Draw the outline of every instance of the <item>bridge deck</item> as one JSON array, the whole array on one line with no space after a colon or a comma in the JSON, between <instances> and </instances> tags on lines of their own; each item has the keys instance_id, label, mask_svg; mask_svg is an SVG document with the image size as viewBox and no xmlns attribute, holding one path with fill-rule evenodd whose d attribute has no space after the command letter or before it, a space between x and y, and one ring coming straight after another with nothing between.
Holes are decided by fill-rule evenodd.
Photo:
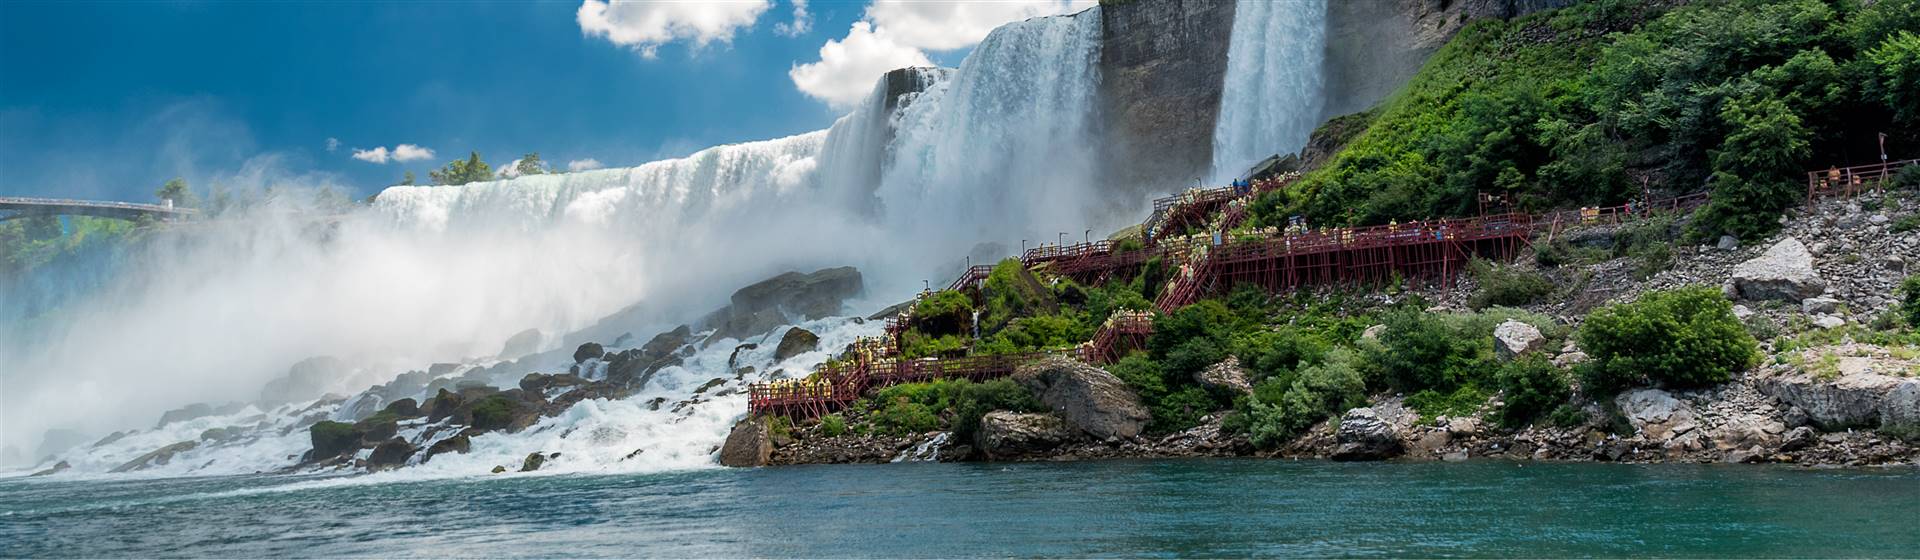
<instances>
[{"instance_id":1,"label":"bridge deck","mask_svg":"<svg viewBox=\"0 0 1920 560\"><path fill-rule=\"evenodd\" d=\"M122 219L132 219L142 216L151 216L164 219L176 219L199 215L195 209L156 204L29 197L0 197L0 210L13 212L0 220L6 220L30 216L51 215L78 215Z\"/></svg>"}]
</instances>

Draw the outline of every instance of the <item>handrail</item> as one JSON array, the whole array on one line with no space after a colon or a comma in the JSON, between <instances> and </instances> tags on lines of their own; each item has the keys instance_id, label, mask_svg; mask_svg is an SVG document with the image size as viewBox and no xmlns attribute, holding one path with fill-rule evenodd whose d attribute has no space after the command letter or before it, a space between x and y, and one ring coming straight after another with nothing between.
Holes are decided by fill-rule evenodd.
<instances>
[{"instance_id":1,"label":"handrail","mask_svg":"<svg viewBox=\"0 0 1920 560\"><path fill-rule=\"evenodd\" d=\"M45 198L41 197L20 197L0 196L0 207L9 206L53 206L131 210L160 213L169 213L186 215L197 214L197 209L156 204L90 200Z\"/></svg>"}]
</instances>

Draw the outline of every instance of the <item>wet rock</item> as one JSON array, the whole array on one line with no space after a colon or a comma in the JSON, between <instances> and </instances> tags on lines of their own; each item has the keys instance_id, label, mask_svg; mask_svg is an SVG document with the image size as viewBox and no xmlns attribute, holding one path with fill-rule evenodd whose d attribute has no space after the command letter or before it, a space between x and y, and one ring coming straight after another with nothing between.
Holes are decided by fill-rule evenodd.
<instances>
[{"instance_id":1,"label":"wet rock","mask_svg":"<svg viewBox=\"0 0 1920 560\"><path fill-rule=\"evenodd\" d=\"M193 449L198 445L198 441L183 441L163 447L142 455L111 470L112 473L124 473L168 464L175 455Z\"/></svg>"},{"instance_id":2,"label":"wet rock","mask_svg":"<svg viewBox=\"0 0 1920 560\"><path fill-rule=\"evenodd\" d=\"M1547 341L1537 327L1510 318L1494 329L1495 348L1497 356L1503 360L1511 360L1526 353L1541 349Z\"/></svg>"},{"instance_id":3,"label":"wet rock","mask_svg":"<svg viewBox=\"0 0 1920 560\"><path fill-rule=\"evenodd\" d=\"M1764 462L1766 455L1765 449L1755 446L1750 448L1729 452L1723 460L1728 463L1747 464Z\"/></svg>"},{"instance_id":4,"label":"wet rock","mask_svg":"<svg viewBox=\"0 0 1920 560\"><path fill-rule=\"evenodd\" d=\"M846 299L856 296L864 290L861 274L851 266L818 270L808 274L788 272L740 289L733 294L728 306L710 315L703 324L716 330L715 336L722 338L744 338L766 332L784 324L839 315Z\"/></svg>"},{"instance_id":5,"label":"wet rock","mask_svg":"<svg viewBox=\"0 0 1920 560\"><path fill-rule=\"evenodd\" d=\"M1469 457L1468 451L1464 450L1457 450L1443 455L1443 460L1447 462L1461 462L1466 461Z\"/></svg>"},{"instance_id":6,"label":"wet rock","mask_svg":"<svg viewBox=\"0 0 1920 560\"><path fill-rule=\"evenodd\" d=\"M1229 356L1226 360L1197 372L1194 375L1195 381L1208 388L1233 394L1251 394L1252 386L1247 372L1241 367L1237 357Z\"/></svg>"},{"instance_id":7,"label":"wet rock","mask_svg":"<svg viewBox=\"0 0 1920 560\"><path fill-rule=\"evenodd\" d=\"M606 354L603 346L596 342L587 342L580 345L575 351L572 356L575 364L581 363L587 360L600 358Z\"/></svg>"},{"instance_id":8,"label":"wet rock","mask_svg":"<svg viewBox=\"0 0 1920 560\"><path fill-rule=\"evenodd\" d=\"M244 403L231 403L217 407L204 403L194 403L181 408L167 411L162 415L155 428L163 427L169 424L209 416L232 414L238 412L244 408Z\"/></svg>"},{"instance_id":9,"label":"wet rock","mask_svg":"<svg viewBox=\"0 0 1920 560\"><path fill-rule=\"evenodd\" d=\"M738 345L730 354L728 360L728 365L729 369L735 370L742 369L739 360L741 352L752 350L758 348L758 344L750 343Z\"/></svg>"},{"instance_id":10,"label":"wet rock","mask_svg":"<svg viewBox=\"0 0 1920 560\"><path fill-rule=\"evenodd\" d=\"M543 339L543 335L540 330L530 328L511 336L503 345L498 355L503 358L517 358L538 352Z\"/></svg>"},{"instance_id":11,"label":"wet rock","mask_svg":"<svg viewBox=\"0 0 1920 560\"><path fill-rule=\"evenodd\" d=\"M989 458L1009 458L1049 452L1072 439L1076 432L1056 415L1047 413L1017 413L1005 411L992 411L983 416L976 437L978 449Z\"/></svg>"},{"instance_id":12,"label":"wet rock","mask_svg":"<svg viewBox=\"0 0 1920 560\"><path fill-rule=\"evenodd\" d=\"M1098 439L1117 437L1128 438L1138 436L1151 418L1149 412L1136 394L1114 375L1096 367L1064 358L1051 358L1019 367L1012 376L1013 380L1032 391L1039 400L1068 423Z\"/></svg>"},{"instance_id":13,"label":"wet rock","mask_svg":"<svg viewBox=\"0 0 1920 560\"><path fill-rule=\"evenodd\" d=\"M1342 417L1335 435L1336 446L1329 458L1338 461L1363 461L1388 459L1399 455L1403 449L1403 444L1391 425L1381 419L1372 408L1356 408L1346 412Z\"/></svg>"},{"instance_id":14,"label":"wet rock","mask_svg":"<svg viewBox=\"0 0 1920 560\"><path fill-rule=\"evenodd\" d=\"M506 467L497 465L492 468L490 472L494 474L498 474L506 472Z\"/></svg>"},{"instance_id":15,"label":"wet rock","mask_svg":"<svg viewBox=\"0 0 1920 560\"><path fill-rule=\"evenodd\" d=\"M787 330L776 347L773 357L774 362L780 362L805 352L815 350L818 346L819 338L815 333L799 327L794 327Z\"/></svg>"},{"instance_id":16,"label":"wet rock","mask_svg":"<svg viewBox=\"0 0 1920 560\"><path fill-rule=\"evenodd\" d=\"M413 398L403 398L389 404L382 412L391 414L398 418L405 419L409 419L422 416L418 403Z\"/></svg>"},{"instance_id":17,"label":"wet rock","mask_svg":"<svg viewBox=\"0 0 1920 560\"><path fill-rule=\"evenodd\" d=\"M722 378L713 378L696 388L693 394L702 394L713 388L726 384L726 379Z\"/></svg>"},{"instance_id":18,"label":"wet rock","mask_svg":"<svg viewBox=\"0 0 1920 560\"><path fill-rule=\"evenodd\" d=\"M538 451L529 454L524 460L518 472L534 472L541 468L548 458Z\"/></svg>"},{"instance_id":19,"label":"wet rock","mask_svg":"<svg viewBox=\"0 0 1920 560\"><path fill-rule=\"evenodd\" d=\"M355 425L340 422L322 421L309 428L311 449L308 453L308 460L315 461L329 459L360 448L363 434Z\"/></svg>"},{"instance_id":20,"label":"wet rock","mask_svg":"<svg viewBox=\"0 0 1920 560\"><path fill-rule=\"evenodd\" d=\"M770 438L770 427L766 418L759 416L750 416L736 423L721 447L719 460L722 465L730 467L755 467L767 465L770 461L773 450Z\"/></svg>"},{"instance_id":21,"label":"wet rock","mask_svg":"<svg viewBox=\"0 0 1920 560\"><path fill-rule=\"evenodd\" d=\"M367 461L368 468L373 471L388 470L404 466L409 458L416 452L416 448L405 439L397 437L393 437L377 445L368 456Z\"/></svg>"},{"instance_id":22,"label":"wet rock","mask_svg":"<svg viewBox=\"0 0 1920 560\"><path fill-rule=\"evenodd\" d=\"M1750 300L1773 299L1795 302L1820 295L1828 285L1815 268L1812 254L1800 240L1788 236L1767 249L1762 255L1736 265L1732 271L1731 282L1737 297Z\"/></svg>"},{"instance_id":23,"label":"wet rock","mask_svg":"<svg viewBox=\"0 0 1920 560\"><path fill-rule=\"evenodd\" d=\"M427 450L422 462L426 462L435 456L446 453L464 454L470 452L471 443L469 435L462 433L433 443Z\"/></svg>"},{"instance_id":24,"label":"wet rock","mask_svg":"<svg viewBox=\"0 0 1920 560\"><path fill-rule=\"evenodd\" d=\"M32 473L29 477L34 477L49 476L69 469L72 467L67 461L63 460L49 468Z\"/></svg>"},{"instance_id":25,"label":"wet rock","mask_svg":"<svg viewBox=\"0 0 1920 560\"><path fill-rule=\"evenodd\" d=\"M90 449L97 449L104 446L109 445L122 439L133 432L130 431L116 431L89 446Z\"/></svg>"}]
</instances>

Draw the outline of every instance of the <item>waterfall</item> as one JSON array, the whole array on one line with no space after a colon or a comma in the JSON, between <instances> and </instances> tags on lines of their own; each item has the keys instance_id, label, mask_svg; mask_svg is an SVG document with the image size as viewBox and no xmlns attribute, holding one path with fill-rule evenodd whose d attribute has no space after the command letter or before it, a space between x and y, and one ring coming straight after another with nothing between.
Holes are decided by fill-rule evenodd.
<instances>
[{"instance_id":1,"label":"waterfall","mask_svg":"<svg viewBox=\"0 0 1920 560\"><path fill-rule=\"evenodd\" d=\"M360 364L353 379L336 380L346 395L434 362L495 367L502 342L526 327L540 328L549 345L631 304L649 305L622 329L644 338L712 310L733 290L780 271L838 265L859 266L875 301L859 302L860 311L899 301L975 242L1046 238L1085 227L1099 200L1093 182L1100 20L1098 7L1073 16L1037 18L997 28L955 69L912 69L883 79L860 107L825 130L776 139L719 146L633 167L512 178L453 187L394 186L378 194L371 207L310 222L311 209L262 213L197 225L194 243L154 258L46 328L52 342L29 348L0 347L10 355L0 425L8 442L33 441L48 426L76 427L95 435L150 423L162 411L193 402L252 401L264 383L304 357L333 354ZM555 468L574 471L649 470L703 466L745 406L744 383L803 374L829 356L826 349L775 363L765 333L740 341L714 341L662 373L640 394L622 401L586 401L521 433L478 436L471 452L402 469L448 475L481 473L534 452L565 452ZM163 446L203 440L151 474L170 475L265 472L295 464L313 418L352 416L336 401L310 401L143 429L111 442L68 450L76 473L98 473ZM828 350L880 333L880 323L833 318L808 323ZM565 371L573 362L549 355L487 380L509 388L525 373ZM757 371L742 375L727 364L737 342L763 343L739 358ZM445 435L410 423L399 435L425 446ZM718 377L730 391L694 392Z\"/></svg>"},{"instance_id":2,"label":"waterfall","mask_svg":"<svg viewBox=\"0 0 1920 560\"><path fill-rule=\"evenodd\" d=\"M1324 77L1327 0L1241 1L1236 7L1220 109L1214 133L1212 182L1223 184L1268 156L1295 152L1304 146L1320 118Z\"/></svg>"}]
</instances>

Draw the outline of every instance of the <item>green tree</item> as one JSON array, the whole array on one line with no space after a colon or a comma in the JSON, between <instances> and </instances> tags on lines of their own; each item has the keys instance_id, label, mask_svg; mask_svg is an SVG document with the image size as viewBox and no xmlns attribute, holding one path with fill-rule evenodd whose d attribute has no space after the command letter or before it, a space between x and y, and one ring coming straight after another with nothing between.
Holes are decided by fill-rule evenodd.
<instances>
[{"instance_id":1,"label":"green tree","mask_svg":"<svg viewBox=\"0 0 1920 560\"><path fill-rule=\"evenodd\" d=\"M1888 38L1878 46L1864 55L1870 65L1873 74L1867 84L1868 94L1894 111L1896 121L1907 127L1920 125L1920 35L1904 30Z\"/></svg>"},{"instance_id":2,"label":"green tree","mask_svg":"<svg viewBox=\"0 0 1920 560\"><path fill-rule=\"evenodd\" d=\"M540 158L538 152L531 152L516 161L514 168L516 175L532 175L545 174L550 172Z\"/></svg>"},{"instance_id":3,"label":"green tree","mask_svg":"<svg viewBox=\"0 0 1920 560\"><path fill-rule=\"evenodd\" d=\"M401 181L397 184L404 186L416 185L416 179L414 173L409 170L404 172Z\"/></svg>"},{"instance_id":4,"label":"green tree","mask_svg":"<svg viewBox=\"0 0 1920 560\"><path fill-rule=\"evenodd\" d=\"M448 163L439 170L430 171L430 177L436 185L457 186L475 182L491 180L494 176L491 167L481 159L478 152L470 152L470 157L465 160L456 160Z\"/></svg>"},{"instance_id":5,"label":"green tree","mask_svg":"<svg viewBox=\"0 0 1920 560\"><path fill-rule=\"evenodd\" d=\"M1706 234L1731 234L1749 240L1764 236L1777 229L1779 213L1794 203L1803 190L1796 178L1810 152L1809 133L1800 119L1786 103L1769 93L1729 101L1721 112L1721 118L1731 130L1720 148L1711 152L1713 173L1711 177L1712 200L1703 211L1701 227Z\"/></svg>"},{"instance_id":6,"label":"green tree","mask_svg":"<svg viewBox=\"0 0 1920 560\"><path fill-rule=\"evenodd\" d=\"M184 179L177 177L167 181L155 192L155 196L162 200L171 200L176 207L192 208L197 207L197 203L191 190Z\"/></svg>"}]
</instances>

